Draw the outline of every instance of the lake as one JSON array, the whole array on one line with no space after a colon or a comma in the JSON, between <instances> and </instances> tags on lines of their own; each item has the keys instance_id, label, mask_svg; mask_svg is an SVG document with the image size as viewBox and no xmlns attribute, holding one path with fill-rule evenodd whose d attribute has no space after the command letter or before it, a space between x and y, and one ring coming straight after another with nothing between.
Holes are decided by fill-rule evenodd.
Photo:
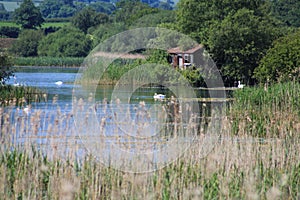
<instances>
[{"instance_id":1,"label":"lake","mask_svg":"<svg viewBox=\"0 0 300 200\"><path fill-rule=\"evenodd\" d=\"M191 99L179 100L173 97L176 93L185 92L180 88L176 88L172 91L163 87L141 87L127 95L126 90L119 90L116 95L130 97L128 100L112 99L116 88L112 86L97 86L96 89L91 89L87 86L77 85L73 83L80 75L77 68L50 68L26 67L17 69L15 76L10 79L9 84L17 83L40 88L48 94L48 102L33 103L26 108L5 108L10 117L8 132L13 133L9 139L14 145L34 145L50 157L73 155L80 157L87 154L97 155L105 165L116 164L116 160L127 158L133 162L137 159L136 155L151 153L157 165L153 169L177 158L192 142L198 135L200 130L211 133L215 133L218 126L209 126L209 120L203 119L204 115L210 115L210 103L203 103ZM178 147L175 156L159 157L163 151L165 155L173 154L175 150L169 151L169 145L170 141ZM209 97L207 90L194 89L197 98ZM155 93L167 95L165 101L155 101L153 97ZM58 81L62 81L61 85L54 84Z\"/></svg>"}]
</instances>

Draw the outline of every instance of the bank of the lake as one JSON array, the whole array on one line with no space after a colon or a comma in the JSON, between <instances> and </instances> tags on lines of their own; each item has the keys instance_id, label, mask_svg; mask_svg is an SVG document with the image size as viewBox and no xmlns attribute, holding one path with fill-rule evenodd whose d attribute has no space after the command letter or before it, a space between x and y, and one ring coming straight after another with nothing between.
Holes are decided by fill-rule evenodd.
<instances>
[{"instance_id":1,"label":"bank of the lake","mask_svg":"<svg viewBox=\"0 0 300 200\"><path fill-rule=\"evenodd\" d=\"M80 67L82 64L84 60L84 57L16 57L14 60L14 65L17 66L34 66L47 67L51 66L70 67Z\"/></svg>"}]
</instances>

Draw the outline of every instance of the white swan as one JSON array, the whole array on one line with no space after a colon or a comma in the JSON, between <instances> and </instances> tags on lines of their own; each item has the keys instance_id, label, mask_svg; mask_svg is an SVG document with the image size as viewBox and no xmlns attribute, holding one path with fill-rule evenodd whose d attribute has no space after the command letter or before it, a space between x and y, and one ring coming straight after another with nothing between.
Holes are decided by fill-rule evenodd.
<instances>
[{"instance_id":1,"label":"white swan","mask_svg":"<svg viewBox=\"0 0 300 200\"><path fill-rule=\"evenodd\" d=\"M161 94L159 94L155 93L153 97L155 101L156 100L163 100L165 97L165 95Z\"/></svg>"},{"instance_id":2,"label":"white swan","mask_svg":"<svg viewBox=\"0 0 300 200\"><path fill-rule=\"evenodd\" d=\"M23 110L26 115L29 115L31 108L30 104L29 106L26 106Z\"/></svg>"},{"instance_id":3,"label":"white swan","mask_svg":"<svg viewBox=\"0 0 300 200\"><path fill-rule=\"evenodd\" d=\"M242 88L246 85L243 84L242 85L240 81L238 81L238 88Z\"/></svg>"},{"instance_id":4,"label":"white swan","mask_svg":"<svg viewBox=\"0 0 300 200\"><path fill-rule=\"evenodd\" d=\"M54 83L59 86L63 84L63 82L62 81L58 81Z\"/></svg>"}]
</instances>

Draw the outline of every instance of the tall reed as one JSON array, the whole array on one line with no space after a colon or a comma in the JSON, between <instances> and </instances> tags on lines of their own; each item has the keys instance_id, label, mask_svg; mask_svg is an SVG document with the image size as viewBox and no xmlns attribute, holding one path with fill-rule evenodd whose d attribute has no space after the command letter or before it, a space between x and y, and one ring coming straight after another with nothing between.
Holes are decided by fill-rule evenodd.
<instances>
[{"instance_id":1,"label":"tall reed","mask_svg":"<svg viewBox=\"0 0 300 200\"><path fill-rule=\"evenodd\" d=\"M81 99L76 101L77 106L73 109L58 107L56 98L46 106L53 109L49 112L32 108L29 114L21 113L15 114L13 109L0 109L1 137L0 156L0 196L4 199L300 199L300 135L298 100L293 98L299 94L297 82L273 86L266 91L262 88L240 90L235 93L236 100L228 111L227 116L223 119L221 135L213 149L203 158L203 151L207 150L204 141L209 141L206 134L202 132L196 137L194 143L177 159L165 166L155 171L146 173L130 173L115 169L113 165L105 165L98 161L102 158L84 151L84 145L78 142L77 130L83 127L74 127L74 114L81 111L88 119L80 121L81 125L92 123L88 117L97 110L103 112L111 106L104 100L101 105L90 106ZM263 135L256 126L262 122L262 127L270 131ZM180 146L170 145L175 153ZM263 140L255 136L265 136ZM282 106L281 100L288 104ZM288 114L280 111L291 111ZM246 122L252 122L250 127ZM235 125L239 128L236 133ZM287 118L291 114L294 118ZM136 166L143 164L136 162ZM279 120L274 122L268 119ZM263 113L263 117L257 116ZM82 153L78 154L80 149Z\"/></svg>"}]
</instances>

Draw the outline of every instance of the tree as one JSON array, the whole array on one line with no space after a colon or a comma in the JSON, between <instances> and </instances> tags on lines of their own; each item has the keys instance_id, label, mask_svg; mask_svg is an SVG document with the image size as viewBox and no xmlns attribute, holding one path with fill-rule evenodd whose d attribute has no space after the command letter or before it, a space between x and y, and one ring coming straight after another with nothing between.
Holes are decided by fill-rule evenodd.
<instances>
[{"instance_id":1,"label":"tree","mask_svg":"<svg viewBox=\"0 0 300 200\"><path fill-rule=\"evenodd\" d=\"M124 24L122 23L108 23L104 24L100 24L92 33L93 37L94 37L93 44L94 47L98 45L98 44L111 37L126 30L126 28Z\"/></svg>"},{"instance_id":2,"label":"tree","mask_svg":"<svg viewBox=\"0 0 300 200\"><path fill-rule=\"evenodd\" d=\"M221 71L227 83L232 83L236 80L242 80L249 84L254 84L253 74L254 70L258 65L259 61L269 48L274 40L280 36L280 29L278 29L272 24L276 24L276 21L272 21L272 18L265 18L258 16L256 16L253 10L243 9L239 9L236 13L230 14L218 25L211 27L208 38L209 38L208 43L209 50L212 55L214 60Z\"/></svg>"},{"instance_id":3,"label":"tree","mask_svg":"<svg viewBox=\"0 0 300 200\"><path fill-rule=\"evenodd\" d=\"M21 28L30 29L34 29L37 27L41 27L41 26L44 21L40 12L38 8L36 7L35 6L31 0L24 0L24 1L20 6L20 7L15 10L15 19L16 23L21 25L23 27Z\"/></svg>"},{"instance_id":4,"label":"tree","mask_svg":"<svg viewBox=\"0 0 300 200\"><path fill-rule=\"evenodd\" d=\"M37 52L39 43L40 41L44 36L44 34L42 30L23 30L19 35L18 39L17 40L13 45L10 51L19 56L29 57L30 56L37 56L38 54Z\"/></svg>"},{"instance_id":5,"label":"tree","mask_svg":"<svg viewBox=\"0 0 300 200\"><path fill-rule=\"evenodd\" d=\"M276 17L285 23L286 25L291 26L300 27L300 1L298 0L275 0L270 2L272 2L272 10L275 17Z\"/></svg>"},{"instance_id":6,"label":"tree","mask_svg":"<svg viewBox=\"0 0 300 200\"><path fill-rule=\"evenodd\" d=\"M10 57L5 53L4 52L0 52L0 83L1 85L5 84L6 81L10 79L8 78L13 75L13 73L11 69L10 68L12 65L12 61Z\"/></svg>"},{"instance_id":7,"label":"tree","mask_svg":"<svg viewBox=\"0 0 300 200\"><path fill-rule=\"evenodd\" d=\"M105 23L108 21L108 17L107 15L102 13L98 13L93 9L89 7L84 9L78 13L73 17L72 22L73 25L81 30L86 33L89 28L97 25Z\"/></svg>"},{"instance_id":8,"label":"tree","mask_svg":"<svg viewBox=\"0 0 300 200\"><path fill-rule=\"evenodd\" d=\"M296 32L280 38L274 42L272 48L270 48L260 62L259 66L255 70L255 77L261 82L278 82L291 80L295 79L300 81L300 29Z\"/></svg>"},{"instance_id":9,"label":"tree","mask_svg":"<svg viewBox=\"0 0 300 200\"><path fill-rule=\"evenodd\" d=\"M200 43L202 43L208 38L208 34L209 30L212 25L220 23L229 14L234 14L239 10L244 8L255 11L256 16L262 12L263 5L266 5L264 0L209 0L181 0L177 5L177 22L178 28L181 32L189 35L195 39Z\"/></svg>"},{"instance_id":10,"label":"tree","mask_svg":"<svg viewBox=\"0 0 300 200\"><path fill-rule=\"evenodd\" d=\"M112 12L117 8L114 6L115 5L109 2L105 2L101 1L102 2L94 2L90 4L89 3L89 7L90 7L94 9L98 12L104 13L109 15L113 13Z\"/></svg>"},{"instance_id":11,"label":"tree","mask_svg":"<svg viewBox=\"0 0 300 200\"><path fill-rule=\"evenodd\" d=\"M74 13L75 13L82 8L82 4L77 3L74 6L73 1L49 0L45 0L39 5L42 15L46 18L61 18L70 17L74 15ZM75 7L78 6L79 8Z\"/></svg>"},{"instance_id":12,"label":"tree","mask_svg":"<svg viewBox=\"0 0 300 200\"><path fill-rule=\"evenodd\" d=\"M39 44L38 50L38 54L41 56L65 57L84 57L88 55L90 50L91 50L91 40L80 30L73 27L65 27L54 33L49 34L44 38L43 38Z\"/></svg>"},{"instance_id":13,"label":"tree","mask_svg":"<svg viewBox=\"0 0 300 200\"><path fill-rule=\"evenodd\" d=\"M116 7L118 9L114 12L115 20L118 22L123 22L128 26L129 26L133 25L135 21L146 15L157 13L160 10L153 8L152 8L147 4L145 4L141 2L138 0L120 0L122 1L117 2Z\"/></svg>"}]
</instances>

